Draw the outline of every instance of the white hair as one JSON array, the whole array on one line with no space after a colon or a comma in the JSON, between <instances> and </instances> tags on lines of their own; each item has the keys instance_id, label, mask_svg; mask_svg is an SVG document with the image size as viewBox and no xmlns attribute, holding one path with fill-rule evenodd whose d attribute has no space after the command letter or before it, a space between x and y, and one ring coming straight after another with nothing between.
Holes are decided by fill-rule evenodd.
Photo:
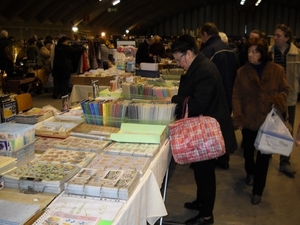
<instances>
[{"instance_id":1,"label":"white hair","mask_svg":"<svg viewBox=\"0 0 300 225\"><path fill-rule=\"evenodd\" d=\"M6 30L2 30L1 33L1 37L8 37L8 32Z\"/></svg>"},{"instance_id":2,"label":"white hair","mask_svg":"<svg viewBox=\"0 0 300 225\"><path fill-rule=\"evenodd\" d=\"M219 35L221 39L224 43L228 43L228 39L227 35L223 32L219 32Z\"/></svg>"}]
</instances>

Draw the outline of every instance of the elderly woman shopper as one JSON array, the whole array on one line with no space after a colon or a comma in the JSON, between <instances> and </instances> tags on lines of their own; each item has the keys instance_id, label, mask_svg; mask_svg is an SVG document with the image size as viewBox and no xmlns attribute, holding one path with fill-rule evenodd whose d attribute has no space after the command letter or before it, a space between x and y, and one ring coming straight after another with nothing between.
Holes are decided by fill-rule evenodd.
<instances>
[{"instance_id":1,"label":"elderly woman shopper","mask_svg":"<svg viewBox=\"0 0 300 225\"><path fill-rule=\"evenodd\" d=\"M219 122L224 139L227 151L232 152L237 148L237 144L233 126L225 96L221 78L218 70L214 63L204 56L199 50L195 40L191 35L183 35L172 44L171 51L173 56L177 61L178 65L182 67L186 70L185 74L181 76L178 94L173 96L171 101L177 104L176 114L180 117L185 98L189 96L188 105L188 117L196 117L200 115L209 116L213 117ZM198 215L186 221L185 224L190 225L214 224L213 210L215 201L216 193L215 164L217 160L213 159L194 163L190 166L194 171L194 175L197 186L196 201L184 203L186 205L192 206L199 211Z\"/></svg>"},{"instance_id":2,"label":"elderly woman shopper","mask_svg":"<svg viewBox=\"0 0 300 225\"><path fill-rule=\"evenodd\" d=\"M283 114L287 109L286 100L289 93L289 87L285 78L285 72L283 67L272 62L272 57L270 52L268 52L268 44L266 40L261 38L254 38L249 40L246 49L248 53L248 62L238 70L233 89L233 117L235 125L242 131L245 164L246 178L246 184L253 187L251 200L252 204L259 204L265 187L270 155L257 152L255 161L255 149L254 144L259 128L263 123L267 115L271 111L272 106L276 106Z\"/></svg>"}]
</instances>

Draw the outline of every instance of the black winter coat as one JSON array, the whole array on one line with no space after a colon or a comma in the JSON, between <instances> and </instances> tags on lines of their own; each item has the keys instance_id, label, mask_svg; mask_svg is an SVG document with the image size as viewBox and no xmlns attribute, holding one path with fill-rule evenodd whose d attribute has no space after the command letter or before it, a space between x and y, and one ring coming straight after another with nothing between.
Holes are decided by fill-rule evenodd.
<instances>
[{"instance_id":1,"label":"black winter coat","mask_svg":"<svg viewBox=\"0 0 300 225\"><path fill-rule=\"evenodd\" d=\"M5 49L8 45L12 43L12 41L5 37L1 37L3 38L0 38L0 70L6 70L6 71L13 68L13 64L12 60L11 60L6 56Z\"/></svg>"},{"instance_id":2,"label":"black winter coat","mask_svg":"<svg viewBox=\"0 0 300 225\"><path fill-rule=\"evenodd\" d=\"M225 43L221 40L219 36L212 36L207 42L201 45L201 52L216 65L221 75L227 101L229 108L231 114L232 108L232 93L234 81L237 73L237 69L239 68L239 59L237 54Z\"/></svg>"},{"instance_id":3,"label":"black winter coat","mask_svg":"<svg viewBox=\"0 0 300 225\"><path fill-rule=\"evenodd\" d=\"M55 54L53 64L52 76L55 77L61 76L66 78L70 77L74 70L73 69L73 63L72 61L74 57L77 53L82 53L85 48L81 46L75 47L63 44L61 44L55 46ZM79 62L78 60L77 64L77 66Z\"/></svg>"},{"instance_id":4,"label":"black winter coat","mask_svg":"<svg viewBox=\"0 0 300 225\"><path fill-rule=\"evenodd\" d=\"M233 152L237 147L237 143L232 120L230 115L225 97L221 78L217 67L201 53L199 53L190 66L186 74L181 76L178 94L172 97L172 102L177 104L176 113L178 118L181 118L182 106L185 98L189 96L190 97L188 103L189 117L195 117L201 115L214 117L219 122L224 139L227 153Z\"/></svg>"}]
</instances>

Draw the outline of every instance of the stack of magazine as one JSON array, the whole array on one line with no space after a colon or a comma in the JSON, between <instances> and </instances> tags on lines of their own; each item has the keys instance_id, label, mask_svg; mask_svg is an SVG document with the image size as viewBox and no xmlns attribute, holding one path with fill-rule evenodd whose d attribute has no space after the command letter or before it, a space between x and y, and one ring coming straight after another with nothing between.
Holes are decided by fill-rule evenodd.
<instances>
[{"instance_id":1,"label":"stack of magazine","mask_svg":"<svg viewBox=\"0 0 300 225\"><path fill-rule=\"evenodd\" d=\"M82 168L75 176L65 183L65 193L72 195L76 195L92 197L97 197L101 199L104 199L127 200L133 192L139 181L140 176L137 170L122 170L110 169L106 170L100 169Z\"/></svg>"},{"instance_id":2,"label":"stack of magazine","mask_svg":"<svg viewBox=\"0 0 300 225\"><path fill-rule=\"evenodd\" d=\"M34 161L15 169L7 173L3 176L6 187L19 189L25 193L29 193L44 192L58 194L64 190L64 183L72 177L78 172L79 168L74 165L54 164L46 163L42 163Z\"/></svg>"}]
</instances>

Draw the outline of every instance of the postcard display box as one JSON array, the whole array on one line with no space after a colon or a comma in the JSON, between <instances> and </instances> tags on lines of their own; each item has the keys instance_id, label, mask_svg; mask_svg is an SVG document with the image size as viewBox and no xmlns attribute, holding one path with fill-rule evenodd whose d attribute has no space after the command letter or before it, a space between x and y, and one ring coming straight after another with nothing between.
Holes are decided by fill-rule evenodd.
<instances>
[{"instance_id":1,"label":"postcard display box","mask_svg":"<svg viewBox=\"0 0 300 225\"><path fill-rule=\"evenodd\" d=\"M15 100L14 100L6 99L8 100L1 101L0 103L1 117L1 123L10 122L15 120L15 118L17 111L17 104Z\"/></svg>"},{"instance_id":2,"label":"postcard display box","mask_svg":"<svg viewBox=\"0 0 300 225\"><path fill-rule=\"evenodd\" d=\"M12 158L17 158L17 165L31 161L34 157L34 148L35 130L35 126L26 124L8 123L0 124L0 155L5 156L14 157Z\"/></svg>"}]
</instances>

